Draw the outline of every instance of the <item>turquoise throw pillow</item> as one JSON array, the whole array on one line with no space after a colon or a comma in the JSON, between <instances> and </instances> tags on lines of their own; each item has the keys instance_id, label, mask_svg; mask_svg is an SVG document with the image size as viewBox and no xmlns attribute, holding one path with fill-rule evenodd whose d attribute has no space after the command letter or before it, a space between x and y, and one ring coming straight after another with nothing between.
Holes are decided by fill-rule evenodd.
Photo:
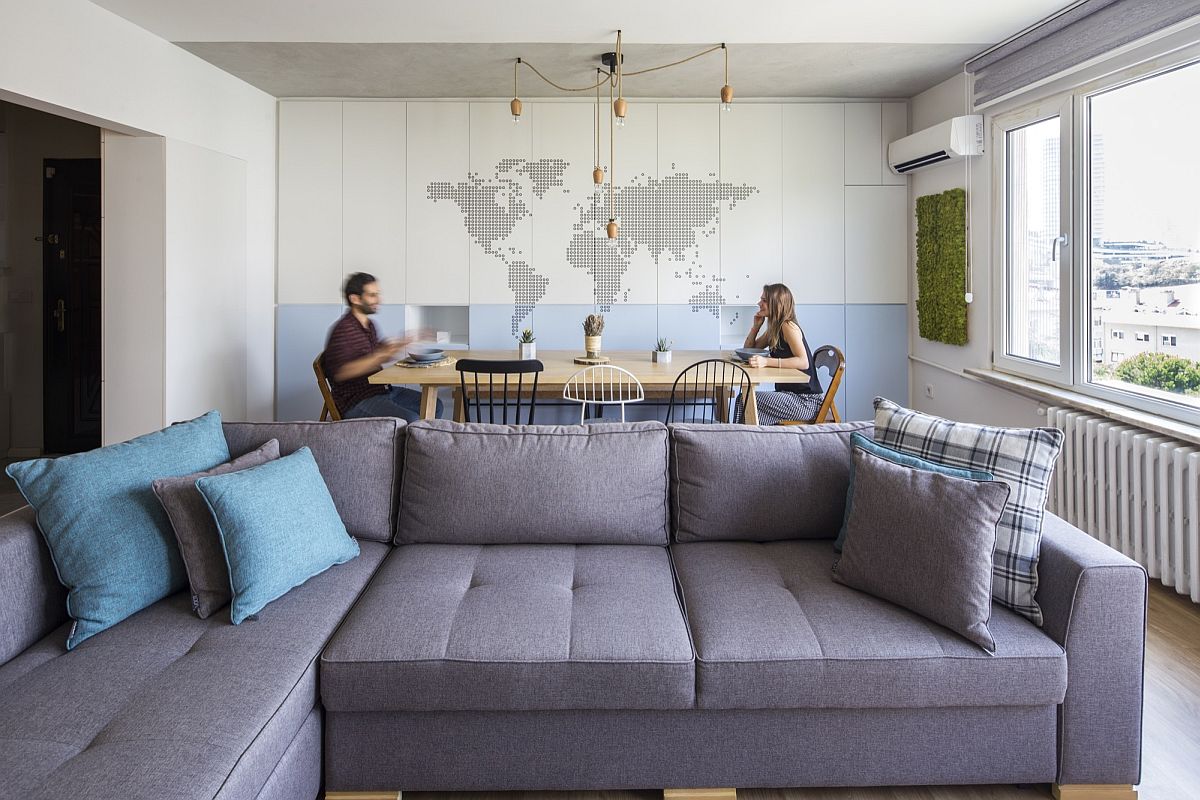
<instances>
[{"instance_id":1,"label":"turquoise throw pillow","mask_svg":"<svg viewBox=\"0 0 1200 800\"><path fill-rule=\"evenodd\" d=\"M331 567L359 556L359 546L345 528L309 448L303 447L288 456L241 471L197 479L196 485L213 513L229 570L232 591L231 620L237 625L295 587Z\"/></svg>"},{"instance_id":2,"label":"turquoise throw pillow","mask_svg":"<svg viewBox=\"0 0 1200 800\"><path fill-rule=\"evenodd\" d=\"M124 442L79 454L13 463L6 471L35 510L39 527L48 545L60 582L68 589L67 610L74 622L66 643L68 650L155 602L186 587L186 575L169 520L151 488L152 480L207 470L230 459L219 412L213 411L199 418Z\"/></svg>"},{"instance_id":3,"label":"turquoise throw pillow","mask_svg":"<svg viewBox=\"0 0 1200 800\"><path fill-rule=\"evenodd\" d=\"M899 465L925 471L978 481L984 480L989 481L994 480L994 476L989 472L949 467L888 448L859 433L852 433L851 438L851 446ZM835 550L841 552L846 538L847 524L851 514L855 483L854 461L852 458L846 505L843 521L834 545Z\"/></svg>"}]
</instances>

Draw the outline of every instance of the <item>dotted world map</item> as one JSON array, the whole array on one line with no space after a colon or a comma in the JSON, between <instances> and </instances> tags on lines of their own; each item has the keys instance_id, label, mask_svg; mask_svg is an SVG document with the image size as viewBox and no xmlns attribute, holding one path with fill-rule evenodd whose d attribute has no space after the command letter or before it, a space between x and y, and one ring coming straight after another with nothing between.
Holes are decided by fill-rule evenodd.
<instances>
[{"instance_id":1,"label":"dotted world map","mask_svg":"<svg viewBox=\"0 0 1200 800\"><path fill-rule=\"evenodd\" d=\"M614 190L614 207L620 230L617 240L608 240L605 229L609 218L608 195L605 187L589 193L571 207L577 215L564 256L569 266L587 273L593 282L594 303L602 313L630 299L626 278L635 253L642 247L660 267L665 260L677 264L669 277L687 284L690 290L688 302L693 313L709 313L718 318L725 299L716 265L701 263L701 241L717 235L722 209L732 210L759 190L753 186L720 181L713 172L701 179L676 171L673 163L670 174L660 178L642 174ZM507 283L515 298L510 330L514 334L544 296L552 278L531 265L528 254L508 242L519 223L532 216L551 192L572 197L563 177L572 164L559 158L537 159L506 158L499 161L490 175L470 172L462 181L432 181L427 188L429 201L451 201L458 207L469 237L507 273Z\"/></svg>"}]
</instances>

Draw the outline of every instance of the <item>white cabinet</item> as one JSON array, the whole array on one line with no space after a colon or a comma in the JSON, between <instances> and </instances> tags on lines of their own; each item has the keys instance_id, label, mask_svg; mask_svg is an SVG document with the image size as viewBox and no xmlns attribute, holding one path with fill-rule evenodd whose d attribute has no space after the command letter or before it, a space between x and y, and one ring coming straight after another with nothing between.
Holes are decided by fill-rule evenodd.
<instances>
[{"instance_id":1,"label":"white cabinet","mask_svg":"<svg viewBox=\"0 0 1200 800\"><path fill-rule=\"evenodd\" d=\"M882 109L880 103L847 103L845 107L845 185L880 185L882 178L881 150L882 146Z\"/></svg>"},{"instance_id":2,"label":"white cabinet","mask_svg":"<svg viewBox=\"0 0 1200 800\"><path fill-rule=\"evenodd\" d=\"M894 174L888 166L887 150L890 143L906 136L908 132L908 110L907 103L882 103L882 114L881 167L882 183L886 185L907 185L907 176Z\"/></svg>"},{"instance_id":3,"label":"white cabinet","mask_svg":"<svg viewBox=\"0 0 1200 800\"><path fill-rule=\"evenodd\" d=\"M469 104L464 102L409 102L407 113L407 209L408 229L406 253L407 284L406 301L411 304L469 304L469 241L465 214L454 198L457 184L468 181L469 166Z\"/></svg>"},{"instance_id":4,"label":"white cabinet","mask_svg":"<svg viewBox=\"0 0 1200 800\"><path fill-rule=\"evenodd\" d=\"M342 277L353 272L367 272L379 278L387 304L405 303L406 208L407 190L406 161L406 111L404 102L347 102L342 103Z\"/></svg>"},{"instance_id":5,"label":"white cabinet","mask_svg":"<svg viewBox=\"0 0 1200 800\"><path fill-rule=\"evenodd\" d=\"M844 144L845 140L844 108L843 104L794 104L783 107L783 281L791 288L797 303L843 303L845 299L845 234Z\"/></svg>"},{"instance_id":6,"label":"white cabinet","mask_svg":"<svg viewBox=\"0 0 1200 800\"><path fill-rule=\"evenodd\" d=\"M291 101L279 103L278 200L278 303L339 303L342 272L342 106L340 102Z\"/></svg>"},{"instance_id":7,"label":"white cabinet","mask_svg":"<svg viewBox=\"0 0 1200 800\"><path fill-rule=\"evenodd\" d=\"M893 304L907 302L908 286L908 211L907 190L906 186L851 186L846 188L846 302Z\"/></svg>"},{"instance_id":8,"label":"white cabinet","mask_svg":"<svg viewBox=\"0 0 1200 800\"><path fill-rule=\"evenodd\" d=\"M721 265L725 303L736 305L757 303L763 285L782 281L782 107L777 104L745 104L728 113L720 113L721 145L721 181L753 189L745 199L724 203L721 215Z\"/></svg>"}]
</instances>

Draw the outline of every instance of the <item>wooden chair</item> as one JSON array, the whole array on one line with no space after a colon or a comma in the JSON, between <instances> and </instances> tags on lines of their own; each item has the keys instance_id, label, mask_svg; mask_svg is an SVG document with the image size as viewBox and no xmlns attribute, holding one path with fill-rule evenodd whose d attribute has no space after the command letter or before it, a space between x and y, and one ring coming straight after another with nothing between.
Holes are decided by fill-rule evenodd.
<instances>
[{"instance_id":1,"label":"wooden chair","mask_svg":"<svg viewBox=\"0 0 1200 800\"><path fill-rule=\"evenodd\" d=\"M741 366L722 359L709 359L692 364L680 373L673 385L668 405L667 422L718 423L732 421L744 423L737 398L746 398L753 387L748 373Z\"/></svg>"},{"instance_id":2,"label":"wooden chair","mask_svg":"<svg viewBox=\"0 0 1200 800\"><path fill-rule=\"evenodd\" d=\"M611 365L595 365L579 370L570 377L564 387L562 396L566 400L581 404L581 424L585 423L588 404L599 405L620 405L621 421L625 422L625 404L644 401L645 397L644 389L638 378L624 368Z\"/></svg>"},{"instance_id":3,"label":"wooden chair","mask_svg":"<svg viewBox=\"0 0 1200 800\"><path fill-rule=\"evenodd\" d=\"M323 369L323 351L313 361L313 368L319 389L323 398L323 406L319 417L320 421L332 420L337 421L342 420L342 416L333 398L328 380Z\"/></svg>"},{"instance_id":4,"label":"wooden chair","mask_svg":"<svg viewBox=\"0 0 1200 800\"><path fill-rule=\"evenodd\" d=\"M826 369L829 375L822 401L813 419L809 420L781 420L778 425L794 425L817 424L825 422L841 422L841 417L835 405L834 400L845 370L845 357L840 349L832 345L823 345L813 352L812 365L814 369Z\"/></svg>"},{"instance_id":5,"label":"wooden chair","mask_svg":"<svg viewBox=\"0 0 1200 800\"><path fill-rule=\"evenodd\" d=\"M509 360L461 359L455 365L460 374L460 389L466 421L484 422L482 415L485 393L489 416L487 422L496 423L495 406L498 398L502 405L502 424L509 424L510 396L515 392L515 411L513 424L521 424L521 407L523 399L528 391L527 412L527 424L533 424L538 381L538 376L544 368L543 362L535 359ZM472 393L468 392L467 373L473 376ZM524 381L527 374L533 374L532 382L527 387ZM517 375L517 382L515 386L510 385L510 375ZM487 375L486 385L481 387L480 375ZM472 406L475 411L475 420L470 419ZM495 376L503 376L502 382Z\"/></svg>"}]
</instances>

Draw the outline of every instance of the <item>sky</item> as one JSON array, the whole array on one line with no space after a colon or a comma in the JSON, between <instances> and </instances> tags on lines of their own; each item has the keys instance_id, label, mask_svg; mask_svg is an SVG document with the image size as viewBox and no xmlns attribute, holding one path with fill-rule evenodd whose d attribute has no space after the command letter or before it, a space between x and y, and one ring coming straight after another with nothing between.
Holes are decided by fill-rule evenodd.
<instances>
[{"instance_id":1,"label":"sky","mask_svg":"<svg viewBox=\"0 0 1200 800\"><path fill-rule=\"evenodd\" d=\"M1200 250L1200 68L1198 63L1090 97L1092 133L1103 135L1105 156L1105 239L1161 241L1171 247Z\"/></svg>"}]
</instances>

